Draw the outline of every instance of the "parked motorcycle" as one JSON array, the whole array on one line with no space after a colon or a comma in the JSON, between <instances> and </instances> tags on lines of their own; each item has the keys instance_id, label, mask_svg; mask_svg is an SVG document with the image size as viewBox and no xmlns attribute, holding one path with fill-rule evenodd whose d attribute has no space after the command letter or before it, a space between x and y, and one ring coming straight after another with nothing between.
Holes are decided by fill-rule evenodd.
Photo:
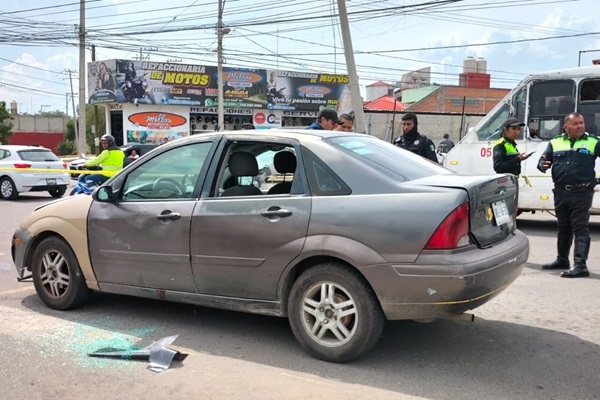
<instances>
[{"instance_id":1,"label":"parked motorcycle","mask_svg":"<svg viewBox=\"0 0 600 400\"><path fill-rule=\"evenodd\" d=\"M147 73L142 76L138 76L133 78L129 80L125 80L121 86L121 90L125 99L129 102L137 103L141 99L146 101L152 104L155 104L155 98L152 92L147 91L148 87L148 83L145 77L146 77Z\"/></svg>"}]
</instances>

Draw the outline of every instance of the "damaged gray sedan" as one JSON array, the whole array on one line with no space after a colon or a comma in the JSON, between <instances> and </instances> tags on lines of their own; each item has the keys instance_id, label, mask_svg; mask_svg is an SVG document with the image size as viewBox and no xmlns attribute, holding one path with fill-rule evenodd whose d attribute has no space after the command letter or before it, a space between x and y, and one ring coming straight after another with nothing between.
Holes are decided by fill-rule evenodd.
<instances>
[{"instance_id":1,"label":"damaged gray sedan","mask_svg":"<svg viewBox=\"0 0 600 400\"><path fill-rule=\"evenodd\" d=\"M40 299L49 307L64 310L84 305L93 291L129 295L288 318L295 337L311 355L331 362L347 362L364 354L378 342L387 320L410 319L424 321L458 316L491 300L519 276L529 252L528 240L515 226L518 187L516 178L508 175L462 176L376 138L339 132L270 130L222 132L188 137L163 145L107 181L90 196L75 196L40 206L23 221L13 237L12 254L20 280L31 276Z\"/></svg>"}]
</instances>

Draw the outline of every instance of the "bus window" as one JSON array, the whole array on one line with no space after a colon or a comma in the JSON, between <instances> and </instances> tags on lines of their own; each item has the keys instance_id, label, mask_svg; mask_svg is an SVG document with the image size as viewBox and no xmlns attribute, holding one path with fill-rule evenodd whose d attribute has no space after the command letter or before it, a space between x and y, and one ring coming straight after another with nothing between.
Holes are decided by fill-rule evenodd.
<instances>
[{"instance_id":1,"label":"bus window","mask_svg":"<svg viewBox=\"0 0 600 400\"><path fill-rule=\"evenodd\" d=\"M512 101L513 109L513 114L512 116L524 122L525 120L526 103L527 97L527 89L528 88L524 87L516 93L513 97Z\"/></svg>"},{"instance_id":2,"label":"bus window","mask_svg":"<svg viewBox=\"0 0 600 400\"><path fill-rule=\"evenodd\" d=\"M600 80L586 80L581 83L580 90L579 112L583 115L585 121L586 131L589 133L597 135L598 133L598 127L600 124Z\"/></svg>"},{"instance_id":3,"label":"bus window","mask_svg":"<svg viewBox=\"0 0 600 400\"><path fill-rule=\"evenodd\" d=\"M531 136L543 139L550 139L562 132L563 119L569 113L574 111L575 103L575 85L573 81L566 80L564 81L553 81L537 82L531 85L530 94L530 112L528 124Z\"/></svg>"},{"instance_id":4,"label":"bus window","mask_svg":"<svg viewBox=\"0 0 600 400\"><path fill-rule=\"evenodd\" d=\"M501 107L497 109L493 115L488 115L487 120L480 126L475 129L477 129L476 133L479 141L494 141L500 139L500 133L502 124L509 114L509 106L506 102Z\"/></svg>"}]
</instances>

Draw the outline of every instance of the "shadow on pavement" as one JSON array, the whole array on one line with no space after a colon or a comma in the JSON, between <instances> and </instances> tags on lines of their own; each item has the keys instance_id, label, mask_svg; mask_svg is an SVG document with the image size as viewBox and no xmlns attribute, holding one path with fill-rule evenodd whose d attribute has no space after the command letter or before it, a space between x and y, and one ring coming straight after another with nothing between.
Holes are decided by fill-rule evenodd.
<instances>
[{"instance_id":1,"label":"shadow on pavement","mask_svg":"<svg viewBox=\"0 0 600 400\"><path fill-rule=\"evenodd\" d=\"M66 312L55 311L45 307L36 295L27 296L21 304L36 312L75 323L92 331L104 330L126 334L150 327L142 339L145 345L164 336L180 334L176 345L197 353L232 358L318 376L324 378L433 399L580 399L597 398L600 388L598 373L600 346L569 334L515 323L478 319L473 323L445 320L424 324L408 321L389 322L378 345L363 358L348 364L333 364L317 360L304 353L292 334L286 319L239 313L123 296L96 294L87 307ZM192 353L188 359L200 356Z\"/></svg>"}]
</instances>

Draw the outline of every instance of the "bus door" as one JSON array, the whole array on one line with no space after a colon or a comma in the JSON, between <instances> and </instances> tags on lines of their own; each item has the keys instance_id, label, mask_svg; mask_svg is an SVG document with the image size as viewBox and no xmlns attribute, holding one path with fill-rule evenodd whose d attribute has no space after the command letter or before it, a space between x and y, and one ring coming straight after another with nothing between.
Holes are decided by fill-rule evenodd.
<instances>
[{"instance_id":1,"label":"bus door","mask_svg":"<svg viewBox=\"0 0 600 400\"><path fill-rule=\"evenodd\" d=\"M577 111L583 115L587 132L591 134L597 135L599 134L600 118L600 78L598 79L588 79L582 80L579 84L578 106ZM592 213L596 214L600 213L600 196L594 196L592 207ZM600 169L600 159L596 159L596 176L599 177ZM596 187L596 191L600 191L600 185Z\"/></svg>"},{"instance_id":2,"label":"bus door","mask_svg":"<svg viewBox=\"0 0 600 400\"><path fill-rule=\"evenodd\" d=\"M563 121L566 115L575 110L575 100L576 86L574 81L567 79L563 80L540 80L531 82L529 86L529 111L527 117L524 121L527 125L528 136L526 152L536 152L522 164L522 175L528 175L533 186L551 186L550 173L543 174L537 170L537 163L547 146L549 140L562 133Z\"/></svg>"}]
</instances>

